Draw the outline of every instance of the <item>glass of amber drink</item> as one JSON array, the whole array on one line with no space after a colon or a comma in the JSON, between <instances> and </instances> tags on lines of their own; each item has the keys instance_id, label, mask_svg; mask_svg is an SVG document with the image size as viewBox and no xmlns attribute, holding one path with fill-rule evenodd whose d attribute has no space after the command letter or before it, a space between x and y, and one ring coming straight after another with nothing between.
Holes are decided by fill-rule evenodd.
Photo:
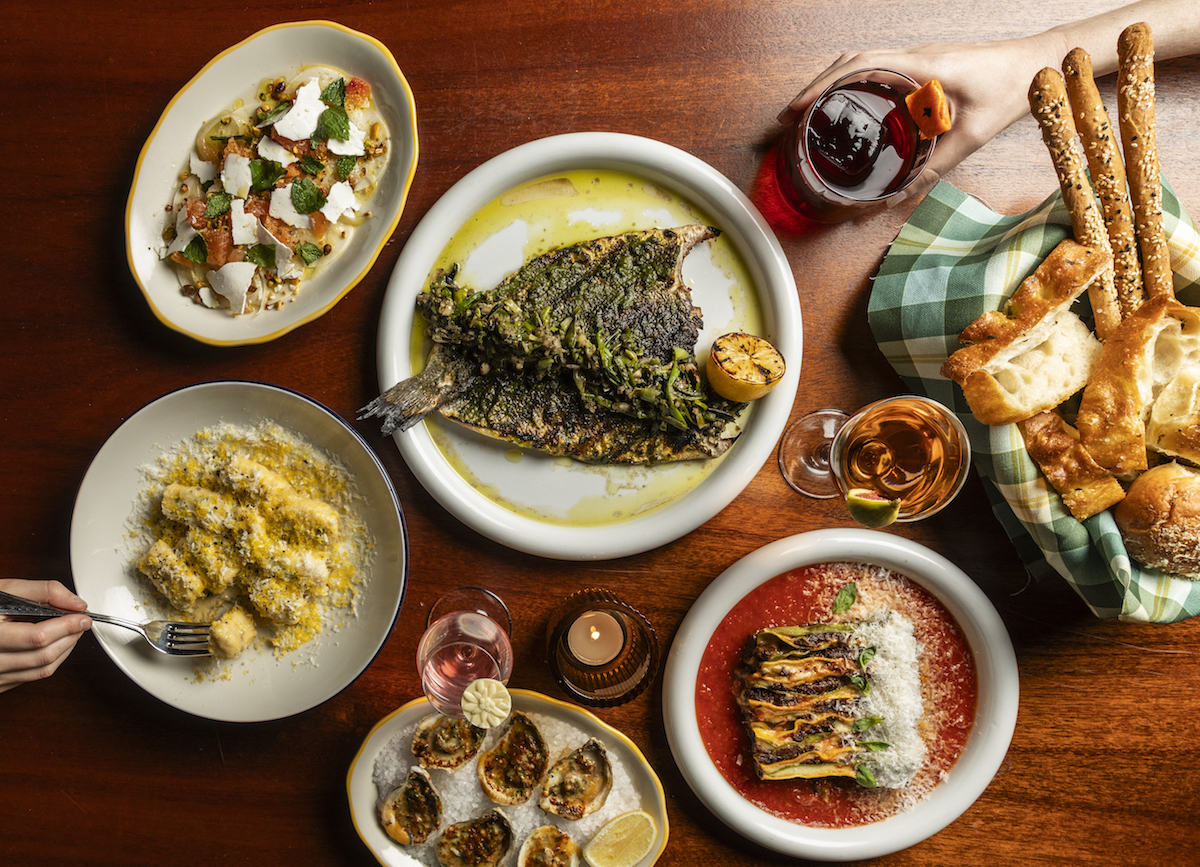
<instances>
[{"instance_id":1,"label":"glass of amber drink","mask_svg":"<svg viewBox=\"0 0 1200 867\"><path fill-rule=\"evenodd\" d=\"M919 395L904 395L873 402L851 415L836 409L816 410L786 428L780 443L778 461L785 480L799 493L817 500L845 496L852 490L869 490L885 500L900 500L897 521L916 521L942 510L957 494L964 484L970 465L970 446L966 431L955 414L938 402Z\"/></svg>"},{"instance_id":2,"label":"glass of amber drink","mask_svg":"<svg viewBox=\"0 0 1200 867\"><path fill-rule=\"evenodd\" d=\"M920 175L933 151L935 140L923 138L906 105L905 96L919 87L915 81L900 73L882 68L856 71L839 79L820 95L784 135L776 163L776 177L781 195L800 215L819 222L841 221L905 189Z\"/></svg>"}]
</instances>

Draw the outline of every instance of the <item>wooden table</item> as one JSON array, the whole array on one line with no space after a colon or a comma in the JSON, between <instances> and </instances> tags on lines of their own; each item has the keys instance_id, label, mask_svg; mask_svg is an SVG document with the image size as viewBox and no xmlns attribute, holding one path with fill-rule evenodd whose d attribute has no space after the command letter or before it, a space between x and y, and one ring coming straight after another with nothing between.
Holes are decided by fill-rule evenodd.
<instances>
[{"instance_id":1,"label":"wooden table","mask_svg":"<svg viewBox=\"0 0 1200 867\"><path fill-rule=\"evenodd\" d=\"M573 130L607 130L650 136L694 153L748 192L778 132L774 116L796 91L845 50L923 41L1010 37L1121 4L1089 0L1066 7L1025 0L985 4L928 0L698 0L694 2L410 2L110 3L6 4L0 137L6 158L3 311L0 315L0 493L0 572L72 583L67 546L74 495L93 455L125 418L162 393L208 378L258 378L307 393L347 418L376 393L376 324L391 268L417 222L454 182L483 161L532 139ZM475 580L500 592L517 614L515 685L561 696L545 664L542 636L551 608L577 586L605 585L639 605L657 627L665 651L694 598L726 567L764 544L801 531L852 525L840 503L803 501L785 485L771 460L728 508L699 529L657 550L609 563L556 562L513 552L463 527L418 484L393 445L370 423L356 424L395 479L410 534L410 584L394 632L373 665L345 692L310 712L265 724L224 724L188 716L142 692L87 635L54 678L0 695L0 862L12 865L182 863L361 865L375 863L350 823L345 792L346 768L374 722L421 692L412 660L428 606L448 583ZM416 94L421 158L404 217L369 276L328 315L269 344L213 349L169 331L152 317L125 263L122 216L137 154L167 102L213 55L272 22L327 17L377 37L393 51ZM1099 621L1061 580L1030 581L973 476L952 512L888 531L935 548L972 576L1000 610L1017 648L1022 689L1017 728L1007 759L989 789L950 828L880 864L1182 864L1200 859L1200 779L1195 772L1200 624L1148 626ZM865 312L872 274L911 206L826 229L779 236L796 274L805 325L805 356L794 416L823 405L858 405L903 389L870 338ZM671 755L662 722L660 681L632 703L598 713L637 743L660 773L668 795L670 839L662 864L756 864L788 861L728 831L688 789ZM1026 211L1055 189L1054 175L1036 127L1028 117L963 163L949 179L1005 213ZM1162 164L1184 202L1200 208L1197 60L1158 67Z\"/></svg>"}]
</instances>

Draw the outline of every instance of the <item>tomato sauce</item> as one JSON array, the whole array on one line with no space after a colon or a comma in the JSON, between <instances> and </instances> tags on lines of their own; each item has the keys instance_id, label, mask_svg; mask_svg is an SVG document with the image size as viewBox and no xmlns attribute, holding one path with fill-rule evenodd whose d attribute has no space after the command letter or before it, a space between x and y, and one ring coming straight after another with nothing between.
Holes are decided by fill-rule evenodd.
<instances>
[{"instance_id":1,"label":"tomato sauce","mask_svg":"<svg viewBox=\"0 0 1200 867\"><path fill-rule=\"evenodd\" d=\"M712 761L732 787L750 802L776 816L800 824L824 827L843 827L867 824L908 809L933 789L960 756L976 716L977 679L974 661L963 633L944 606L926 590L897 573L882 567L848 563L827 563L795 569L764 582L733 607L713 633L702 658L696 683L696 708L700 734ZM894 609L913 623L915 636L922 649L919 663L924 711L918 728L926 746L926 762L906 789L864 789L845 779L763 781L756 776L736 697L735 673L747 640L761 628L863 618L883 605ZM832 608L837 591L852 581L858 588L858 602L844 615L833 615Z\"/></svg>"}]
</instances>

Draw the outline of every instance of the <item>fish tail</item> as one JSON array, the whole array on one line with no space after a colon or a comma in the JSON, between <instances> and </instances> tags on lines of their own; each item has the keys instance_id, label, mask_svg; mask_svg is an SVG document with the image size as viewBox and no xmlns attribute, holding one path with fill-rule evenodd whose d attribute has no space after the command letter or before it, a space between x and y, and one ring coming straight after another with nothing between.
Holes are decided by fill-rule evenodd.
<instances>
[{"instance_id":1,"label":"fish tail","mask_svg":"<svg viewBox=\"0 0 1200 867\"><path fill-rule=\"evenodd\" d=\"M468 362L460 358L445 359L444 353L435 351L430 357L428 365L422 372L399 382L358 411L357 419L382 418L381 433L386 436L409 428L470 386L475 377Z\"/></svg>"}]
</instances>

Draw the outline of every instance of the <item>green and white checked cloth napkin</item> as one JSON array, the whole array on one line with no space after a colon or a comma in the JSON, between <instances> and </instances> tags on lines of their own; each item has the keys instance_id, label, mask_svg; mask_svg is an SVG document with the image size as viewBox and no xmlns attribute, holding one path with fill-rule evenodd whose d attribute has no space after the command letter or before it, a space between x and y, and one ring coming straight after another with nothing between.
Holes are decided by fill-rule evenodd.
<instances>
[{"instance_id":1,"label":"green and white checked cloth napkin","mask_svg":"<svg viewBox=\"0 0 1200 867\"><path fill-rule=\"evenodd\" d=\"M1081 523L1072 516L1026 453L1017 425L985 426L974 420L959 387L940 375L940 365L959 345L958 334L985 311L1000 309L1007 298L1058 243L1071 235L1070 219L1059 192L1025 215L1003 216L943 180L927 195L894 241L874 281L868 308L869 325L884 355L913 392L925 394L953 408L969 432L975 462L998 518L1030 571L1037 579L1056 573L1066 579L1098 617L1169 624L1200 613L1200 583L1141 568L1129 558L1110 512L1103 512ZM1200 307L1200 234L1168 185L1164 185L1164 220L1169 241L1177 297L1186 304ZM1085 292L1074 309L1089 322L1092 317Z\"/></svg>"}]
</instances>

